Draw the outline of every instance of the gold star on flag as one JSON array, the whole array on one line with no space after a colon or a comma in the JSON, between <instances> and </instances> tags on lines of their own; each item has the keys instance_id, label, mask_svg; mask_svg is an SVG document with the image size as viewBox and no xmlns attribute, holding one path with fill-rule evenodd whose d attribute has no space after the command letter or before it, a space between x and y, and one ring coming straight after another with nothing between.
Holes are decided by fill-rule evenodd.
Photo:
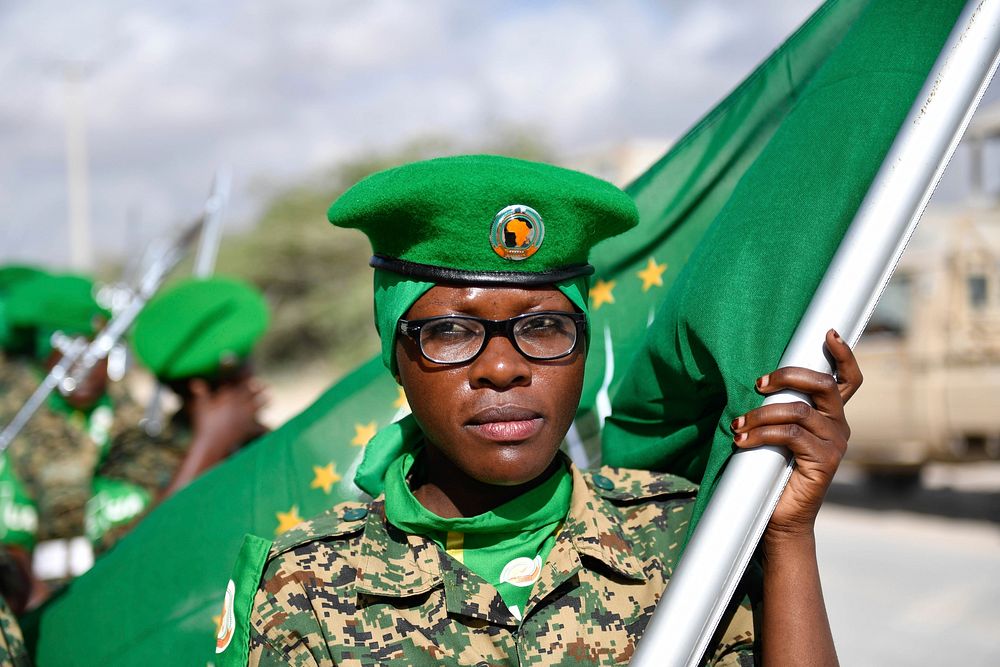
<instances>
[{"instance_id":1,"label":"gold star on flag","mask_svg":"<svg viewBox=\"0 0 1000 667\"><path fill-rule=\"evenodd\" d=\"M309 488L322 488L325 494L329 494L333 485L342 479L340 475L335 471L335 462L331 462L323 467L317 466L313 466L315 477Z\"/></svg>"},{"instance_id":2,"label":"gold star on flag","mask_svg":"<svg viewBox=\"0 0 1000 667\"><path fill-rule=\"evenodd\" d=\"M592 300L594 309L599 309L604 303L615 303L612 291L616 285L616 281L610 281L598 280L592 287L590 291L590 296Z\"/></svg>"},{"instance_id":3,"label":"gold star on flag","mask_svg":"<svg viewBox=\"0 0 1000 667\"><path fill-rule=\"evenodd\" d=\"M407 407L408 403L405 394L405 392L402 387L398 387L398 395L397 399L393 403L393 407L399 409Z\"/></svg>"},{"instance_id":4,"label":"gold star on flag","mask_svg":"<svg viewBox=\"0 0 1000 667\"><path fill-rule=\"evenodd\" d=\"M365 446L375 434L377 430L376 422L371 422L367 424L355 424L354 426L356 433L355 437L352 439L351 444L358 446Z\"/></svg>"},{"instance_id":5,"label":"gold star on flag","mask_svg":"<svg viewBox=\"0 0 1000 667\"><path fill-rule=\"evenodd\" d=\"M297 505L293 505L288 512L277 512L276 516L278 520L278 525L275 531L276 535L282 533L292 528L302 522L303 520L301 516L299 516Z\"/></svg>"},{"instance_id":6,"label":"gold star on flag","mask_svg":"<svg viewBox=\"0 0 1000 667\"><path fill-rule=\"evenodd\" d=\"M663 286L662 275L667 268L666 264L659 265L655 262L654 258L650 257L646 268L641 271L637 272L637 276L643 281L643 291L646 292L653 286Z\"/></svg>"},{"instance_id":7,"label":"gold star on flag","mask_svg":"<svg viewBox=\"0 0 1000 667\"><path fill-rule=\"evenodd\" d=\"M215 627L215 632L217 636L221 626L222 617L222 613L219 614L212 617L212 621Z\"/></svg>"}]
</instances>

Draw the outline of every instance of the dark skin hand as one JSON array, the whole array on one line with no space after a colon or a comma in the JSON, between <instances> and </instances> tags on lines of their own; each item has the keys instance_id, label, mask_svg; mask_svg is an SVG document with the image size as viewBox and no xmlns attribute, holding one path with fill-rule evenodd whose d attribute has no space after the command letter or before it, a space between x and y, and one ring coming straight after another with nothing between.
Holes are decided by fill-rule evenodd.
<instances>
[{"instance_id":1,"label":"dark skin hand","mask_svg":"<svg viewBox=\"0 0 1000 667\"><path fill-rule=\"evenodd\" d=\"M107 358L102 358L81 381L71 394L65 398L66 402L75 409L85 411L94 406L106 392L109 380L108 375ZM53 351L46 361L46 367L49 371L59 363L63 355L58 351Z\"/></svg>"},{"instance_id":2,"label":"dark skin hand","mask_svg":"<svg viewBox=\"0 0 1000 667\"><path fill-rule=\"evenodd\" d=\"M264 386L248 371L238 377L219 386L213 390L209 383L201 379L192 379L189 383L190 396L186 398L182 410L186 412L193 429L193 437L186 456L170 484L164 491L160 500L164 499L189 483L203 472L229 456L244 444L266 433L267 429L258 420L259 411L267 404Z\"/></svg>"},{"instance_id":3,"label":"dark skin hand","mask_svg":"<svg viewBox=\"0 0 1000 667\"><path fill-rule=\"evenodd\" d=\"M429 510L442 517L474 516L490 510L546 479L554 468L556 452L573 419L582 387L585 353L582 342L570 356L554 362L538 362L525 358L504 337L491 338L482 354L472 361L455 365L436 364L423 358L413 340L401 336L397 344L398 380L403 386L410 406L427 439L422 477L412 480L414 496ZM762 394L793 388L810 396L815 408L806 404L769 405L750 412L733 422L736 446L747 449L767 443L787 446L796 457L796 467L764 535L765 581L762 639L765 665L836 665L837 660L823 599L815 553L814 526L816 515L845 450L850 432L842 405L860 386L862 377L850 348L831 331L825 341L838 366L840 385L829 375L800 368L785 368L770 373L757 385ZM556 289L454 287L440 285L431 289L412 306L405 318L418 319L450 314L467 314L499 320L535 310L573 310L571 302ZM497 438L491 424L483 425L483 409L514 405L512 415L496 414L485 421L513 420L535 424L522 441Z\"/></svg>"},{"instance_id":4,"label":"dark skin hand","mask_svg":"<svg viewBox=\"0 0 1000 667\"><path fill-rule=\"evenodd\" d=\"M816 560L814 526L820 506L847 447L850 430L844 414L844 405L862 384L863 378L852 351L836 332L832 330L826 334L826 346L836 362L839 382L832 375L795 367L779 369L758 379L757 390L765 396L788 388L809 395L815 407L801 402L766 405L739 417L732 424L735 446L747 449L766 444L787 446L795 458L795 466L763 536L764 570L764 620L761 642L765 665L839 665L827 618Z\"/></svg>"}]
</instances>

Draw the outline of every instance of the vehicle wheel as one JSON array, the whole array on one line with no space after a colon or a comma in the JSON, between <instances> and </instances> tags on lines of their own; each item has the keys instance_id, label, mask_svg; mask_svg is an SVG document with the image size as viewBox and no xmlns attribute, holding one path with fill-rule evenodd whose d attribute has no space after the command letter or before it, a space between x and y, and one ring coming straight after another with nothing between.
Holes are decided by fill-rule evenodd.
<instances>
[{"instance_id":1,"label":"vehicle wheel","mask_svg":"<svg viewBox=\"0 0 1000 667\"><path fill-rule=\"evenodd\" d=\"M870 468L867 472L867 479L870 486L876 490L894 494L912 492L920 487L921 477L921 467L901 469L882 469L874 470Z\"/></svg>"},{"instance_id":2,"label":"vehicle wheel","mask_svg":"<svg viewBox=\"0 0 1000 667\"><path fill-rule=\"evenodd\" d=\"M992 460L1000 460L1000 435L986 439L985 452L988 458Z\"/></svg>"}]
</instances>

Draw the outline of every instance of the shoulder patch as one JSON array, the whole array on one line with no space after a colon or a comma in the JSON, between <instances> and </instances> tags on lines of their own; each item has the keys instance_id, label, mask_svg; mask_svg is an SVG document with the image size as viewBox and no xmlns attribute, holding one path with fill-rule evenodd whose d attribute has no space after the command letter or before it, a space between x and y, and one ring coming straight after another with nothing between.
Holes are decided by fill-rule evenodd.
<instances>
[{"instance_id":1,"label":"shoulder patch","mask_svg":"<svg viewBox=\"0 0 1000 667\"><path fill-rule=\"evenodd\" d=\"M665 496L676 497L692 497L697 494L698 485L682 477L660 472L604 466L596 470L583 471L584 478L597 495L610 500L622 502L635 501Z\"/></svg>"},{"instance_id":2,"label":"shoulder patch","mask_svg":"<svg viewBox=\"0 0 1000 667\"><path fill-rule=\"evenodd\" d=\"M289 550L309 542L322 539L345 537L361 531L365 527L367 516L376 509L369 503L350 501L333 506L322 513L281 534L275 541L270 550L269 559Z\"/></svg>"},{"instance_id":3,"label":"shoulder patch","mask_svg":"<svg viewBox=\"0 0 1000 667\"><path fill-rule=\"evenodd\" d=\"M246 534L224 594L222 607L219 614L216 635L216 664L221 667L247 666L250 632L250 617L254 599L271 543L270 541L251 534Z\"/></svg>"}]
</instances>

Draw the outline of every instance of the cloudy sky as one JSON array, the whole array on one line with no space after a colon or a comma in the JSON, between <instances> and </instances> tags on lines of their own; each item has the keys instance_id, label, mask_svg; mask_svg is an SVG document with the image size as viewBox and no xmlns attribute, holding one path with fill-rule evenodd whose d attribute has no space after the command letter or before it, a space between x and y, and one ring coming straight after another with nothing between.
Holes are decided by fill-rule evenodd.
<instances>
[{"instance_id":1,"label":"cloudy sky","mask_svg":"<svg viewBox=\"0 0 1000 667\"><path fill-rule=\"evenodd\" d=\"M454 0L285 1L105 0L94 3L59 0L7 0L0 5L0 84L0 260L22 259L57 265L71 260L67 228L66 129L68 115L86 124L92 243L108 255L129 251L198 212L216 167L228 164L235 177L231 225L250 220L266 185L289 182L366 151L385 149L428 135L449 136L473 147L505 127L528 128L565 155L584 154L635 142L666 147L788 35L819 3L815 0L639 0L624 2L561 0L506 2Z\"/></svg>"}]
</instances>

